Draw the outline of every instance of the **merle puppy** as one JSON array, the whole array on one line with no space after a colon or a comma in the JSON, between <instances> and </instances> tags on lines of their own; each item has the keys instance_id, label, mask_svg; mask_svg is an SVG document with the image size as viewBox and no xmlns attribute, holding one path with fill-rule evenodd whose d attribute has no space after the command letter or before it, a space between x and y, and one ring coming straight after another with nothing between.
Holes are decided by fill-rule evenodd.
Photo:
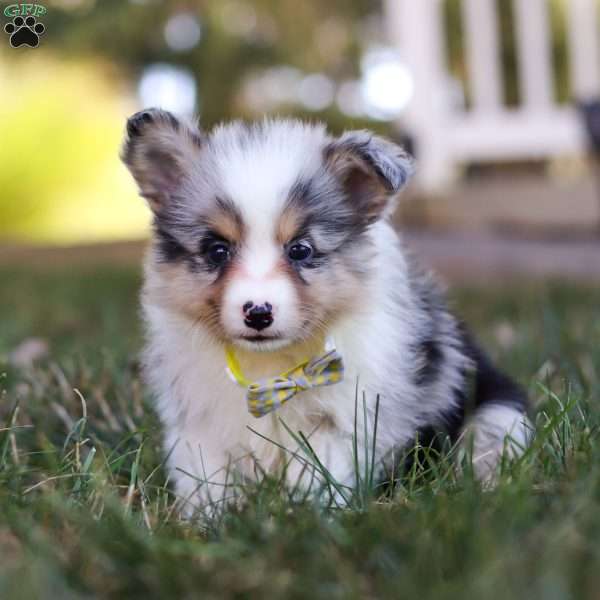
<instances>
[{"instance_id":1,"label":"merle puppy","mask_svg":"<svg viewBox=\"0 0 600 600\"><path fill-rule=\"evenodd\" d=\"M388 220L397 195L411 174L412 161L400 147L366 131L351 131L335 138L321 126L290 120L266 120L251 125L233 121L206 133L167 112L153 108L133 115L128 122L123 157L154 215L152 243L146 257L142 304L148 333L145 357L145 375L154 393L165 433L165 448L177 491L190 511L224 496L232 471L251 478L284 470L290 485L309 486L314 480L288 430L305 432L320 460L337 480L350 486L354 480L355 396L365 397L370 429L379 397L379 416L375 452L381 466L424 430L446 429L456 439L470 439L476 476L487 482L494 479L502 456L517 457L529 443L525 396L513 382L494 367L446 307L445 299L432 278L415 267ZM365 456L362 425L358 432L358 458Z\"/></svg>"}]
</instances>

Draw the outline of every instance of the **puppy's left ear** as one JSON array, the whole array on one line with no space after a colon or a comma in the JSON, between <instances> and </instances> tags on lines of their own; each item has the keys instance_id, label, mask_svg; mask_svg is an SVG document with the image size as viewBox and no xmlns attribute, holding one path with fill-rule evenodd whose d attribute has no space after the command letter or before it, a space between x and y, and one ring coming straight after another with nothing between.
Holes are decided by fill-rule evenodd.
<instances>
[{"instance_id":1,"label":"puppy's left ear","mask_svg":"<svg viewBox=\"0 0 600 600\"><path fill-rule=\"evenodd\" d=\"M174 198L178 194L184 180L193 170L196 163L200 158L200 153L203 143L201 134L196 126L179 119L169 112L158 109L147 109L133 115L127 122L127 132L121 156L123 161L129 169L137 183L142 197L146 199L151 209L158 214L168 209Z\"/></svg>"},{"instance_id":2,"label":"puppy's left ear","mask_svg":"<svg viewBox=\"0 0 600 600\"><path fill-rule=\"evenodd\" d=\"M375 221L393 210L393 200L398 192L402 189L414 171L413 160L401 147L383 138L364 130L347 132L327 145L324 152L326 166L340 180L348 199L356 210L370 223Z\"/></svg>"}]
</instances>

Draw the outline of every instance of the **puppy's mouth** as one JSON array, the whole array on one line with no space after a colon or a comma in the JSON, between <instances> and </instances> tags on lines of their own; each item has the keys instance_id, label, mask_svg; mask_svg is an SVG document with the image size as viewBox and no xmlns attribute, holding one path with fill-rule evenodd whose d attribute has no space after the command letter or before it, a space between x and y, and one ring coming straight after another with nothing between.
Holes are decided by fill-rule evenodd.
<instances>
[{"instance_id":1,"label":"puppy's mouth","mask_svg":"<svg viewBox=\"0 0 600 600\"><path fill-rule=\"evenodd\" d=\"M279 335L274 335L270 336L264 335L244 335L233 339L232 341L237 345L248 350L259 351L272 351L287 346L291 341Z\"/></svg>"},{"instance_id":2,"label":"puppy's mouth","mask_svg":"<svg viewBox=\"0 0 600 600\"><path fill-rule=\"evenodd\" d=\"M252 336L241 336L241 338L239 339L245 340L249 342L263 342L269 340L275 340L280 339L279 336L270 336L258 335L254 335Z\"/></svg>"}]
</instances>

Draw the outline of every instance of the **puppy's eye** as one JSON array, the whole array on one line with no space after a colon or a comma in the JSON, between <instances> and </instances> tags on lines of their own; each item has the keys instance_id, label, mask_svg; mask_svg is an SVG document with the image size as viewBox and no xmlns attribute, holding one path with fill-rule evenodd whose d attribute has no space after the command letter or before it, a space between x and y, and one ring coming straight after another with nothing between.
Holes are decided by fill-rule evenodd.
<instances>
[{"instance_id":1,"label":"puppy's eye","mask_svg":"<svg viewBox=\"0 0 600 600\"><path fill-rule=\"evenodd\" d=\"M216 266L220 266L224 264L229 260L231 255L231 251L229 245L225 242L219 241L215 241L208 247L206 251L206 255L208 259L212 264Z\"/></svg>"},{"instance_id":2,"label":"puppy's eye","mask_svg":"<svg viewBox=\"0 0 600 600\"><path fill-rule=\"evenodd\" d=\"M287 251L288 258L293 261L304 261L311 257L313 253L313 249L308 243L304 242L298 242L290 246Z\"/></svg>"}]
</instances>

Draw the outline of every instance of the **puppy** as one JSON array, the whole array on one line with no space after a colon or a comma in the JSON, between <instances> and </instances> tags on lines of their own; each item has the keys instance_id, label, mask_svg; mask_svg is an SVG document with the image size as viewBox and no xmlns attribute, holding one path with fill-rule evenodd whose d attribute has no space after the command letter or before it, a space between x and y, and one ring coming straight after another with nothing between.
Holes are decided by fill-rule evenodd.
<instances>
[{"instance_id":1,"label":"puppy","mask_svg":"<svg viewBox=\"0 0 600 600\"><path fill-rule=\"evenodd\" d=\"M412 172L411 158L397 145L365 131L350 131L335 139L323 127L291 120L268 120L250 125L234 121L206 133L167 112L151 108L130 117L122 157L153 212L153 238L146 260L142 304L148 333L144 373L154 393L165 436L164 446L178 495L191 511L225 497L232 473L251 478L284 472L290 486L307 487L315 482L291 432L303 432L322 464L340 484L351 486L355 477L355 459L361 462L374 444L375 462L380 466L424 432L444 430L455 440L469 430L475 474L483 481L493 481L503 456L516 457L527 447L530 429L526 416L526 399L519 387L494 367L447 308L442 294L430 277L420 271L408 257L388 220L396 197ZM301 365L327 355L329 371L317 371L309 382ZM265 385L264 397L251 403L246 384L257 381ZM355 427L356 395L362 420L364 397L368 427ZM266 379L287 373L288 384L284 391ZM373 431L376 408L378 413L376 444L363 433ZM233 381L225 366L239 373Z\"/></svg>"}]
</instances>

